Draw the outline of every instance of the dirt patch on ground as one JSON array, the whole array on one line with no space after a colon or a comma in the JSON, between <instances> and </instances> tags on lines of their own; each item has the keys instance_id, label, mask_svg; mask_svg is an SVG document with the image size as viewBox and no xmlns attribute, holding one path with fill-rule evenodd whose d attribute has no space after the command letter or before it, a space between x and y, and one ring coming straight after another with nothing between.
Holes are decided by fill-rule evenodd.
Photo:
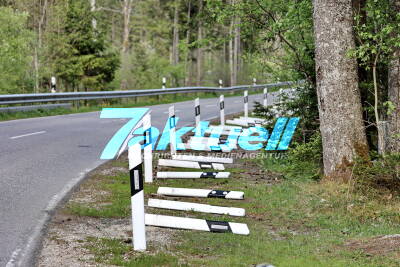
<instances>
[{"instance_id":1,"label":"dirt patch on ground","mask_svg":"<svg viewBox=\"0 0 400 267\"><path fill-rule=\"evenodd\" d=\"M346 243L345 247L352 250L360 250L369 255L379 256L378 255L382 256L390 253L397 252L400 257L400 234L396 234L394 235L390 235L380 236L368 239L360 240L353 240Z\"/></svg>"}]
</instances>

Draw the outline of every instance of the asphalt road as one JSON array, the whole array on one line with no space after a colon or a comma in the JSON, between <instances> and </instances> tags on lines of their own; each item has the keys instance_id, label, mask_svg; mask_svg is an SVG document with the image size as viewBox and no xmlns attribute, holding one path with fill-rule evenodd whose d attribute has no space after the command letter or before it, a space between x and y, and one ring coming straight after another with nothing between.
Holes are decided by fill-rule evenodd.
<instances>
[{"instance_id":1,"label":"asphalt road","mask_svg":"<svg viewBox=\"0 0 400 267\"><path fill-rule=\"evenodd\" d=\"M34 241L34 237L40 236L43 225L50 215L55 206L76 183L88 172L105 162L99 159L102 151L108 141L114 134L127 120L123 119L99 119L99 112L84 113L0 122L0 249L0 266L14 266L33 247L38 245ZM177 128L194 124L194 101L175 103L176 114L180 119ZM219 116L219 101L216 97L212 99L201 99L201 120L209 120ZM152 115L152 124L162 132L168 116L168 108L171 104L150 106ZM225 97L225 109L226 115L243 111L243 97ZM250 108L254 101L262 102L262 95L249 95Z\"/></svg>"}]
</instances>

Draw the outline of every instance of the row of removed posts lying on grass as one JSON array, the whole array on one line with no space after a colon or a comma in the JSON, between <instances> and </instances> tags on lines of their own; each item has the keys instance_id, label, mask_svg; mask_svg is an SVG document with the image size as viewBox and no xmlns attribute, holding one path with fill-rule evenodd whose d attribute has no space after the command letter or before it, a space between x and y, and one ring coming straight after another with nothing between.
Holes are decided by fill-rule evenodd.
<instances>
[{"instance_id":1,"label":"row of removed posts lying on grass","mask_svg":"<svg viewBox=\"0 0 400 267\"><path fill-rule=\"evenodd\" d=\"M144 182L153 183L151 119L150 113L143 113L138 123L132 126L130 133L120 148L118 156L127 148L133 132L141 126L143 127L143 159L142 155L142 147L140 143L136 143L128 148L128 153L130 176L133 241L134 250L146 250L146 242L145 225L216 232L230 232L235 234L248 235L249 231L247 224L221 221L216 221L151 214L145 214L144 205ZM232 164L234 159L228 158L211 157L177 154L175 109L172 105L169 109L169 131L171 159L159 159L158 165L179 168L209 169L205 172L181 172L177 171L163 172L157 172L157 179L175 179L218 178L225 179L230 177L230 172L217 172L225 169L224 164ZM204 151L211 151L228 152L236 148L236 138L220 138L228 135L233 137L232 132L240 132L242 127L229 126L225 125L224 97L221 95L219 104L221 121L220 125L213 128L219 130L215 132L211 129L210 137L203 137L203 130L200 118L201 112L199 99L195 99L195 120L196 126L195 135L191 137L190 143L200 143L204 145ZM148 206L154 208L189 211L236 216L245 216L245 210L241 208L216 206L187 202L153 199L149 199ZM211 197L242 200L245 193L238 191L203 189L159 187L157 194L161 196L188 197ZM261 119L248 117L248 95L246 90L244 97L244 116L236 120L246 122L246 124L238 126L250 127L254 124L263 123ZM267 104L265 100L268 91L264 90L264 104Z\"/></svg>"}]
</instances>

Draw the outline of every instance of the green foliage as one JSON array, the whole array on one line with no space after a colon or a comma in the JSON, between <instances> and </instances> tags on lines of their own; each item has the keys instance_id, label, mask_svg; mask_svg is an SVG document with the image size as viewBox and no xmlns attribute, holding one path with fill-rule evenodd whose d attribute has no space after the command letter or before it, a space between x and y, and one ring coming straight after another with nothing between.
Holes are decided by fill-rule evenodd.
<instances>
[{"instance_id":1,"label":"green foliage","mask_svg":"<svg viewBox=\"0 0 400 267\"><path fill-rule=\"evenodd\" d=\"M355 189L365 193L373 194L376 197L380 198L385 195L392 194L400 195L400 153L392 153L378 158L372 162L364 160L360 158L354 163L353 172L354 185Z\"/></svg>"},{"instance_id":2,"label":"green foliage","mask_svg":"<svg viewBox=\"0 0 400 267\"><path fill-rule=\"evenodd\" d=\"M268 159L264 161L264 165L267 169L271 169L279 172L283 174L285 178L292 179L319 179L321 174L320 172L322 167L322 141L319 132L317 132L310 138L309 142L305 143L294 143L290 149L287 153L287 157L283 159L276 160Z\"/></svg>"},{"instance_id":3,"label":"green foliage","mask_svg":"<svg viewBox=\"0 0 400 267\"><path fill-rule=\"evenodd\" d=\"M31 52L33 45L33 32L26 28L28 14L19 12L6 7L0 7L0 74L0 93L26 93L31 92L32 84L32 74L30 73L30 69L32 61Z\"/></svg>"},{"instance_id":4,"label":"green foliage","mask_svg":"<svg viewBox=\"0 0 400 267\"><path fill-rule=\"evenodd\" d=\"M67 7L65 22L63 26L64 35L55 37L51 47L56 53L56 57L54 60L54 66L57 76L64 80L68 86L77 90L81 89L88 90L97 90L106 89L104 85L112 81L114 78L115 71L119 65L119 58L117 53L110 50L104 39L104 33L92 27L92 21L94 14L90 11L89 2L83 0L73 1L69 0Z\"/></svg>"},{"instance_id":5,"label":"green foliage","mask_svg":"<svg viewBox=\"0 0 400 267\"><path fill-rule=\"evenodd\" d=\"M355 50L349 51L350 56L358 58L361 65L368 69L380 62L388 63L387 62L392 54L393 50L400 47L400 31L399 27L400 19L400 14L395 14L391 6L391 1L387 0L368 0L362 13L356 15L355 19L356 23L355 27L356 36L359 43L358 47Z\"/></svg>"}]
</instances>

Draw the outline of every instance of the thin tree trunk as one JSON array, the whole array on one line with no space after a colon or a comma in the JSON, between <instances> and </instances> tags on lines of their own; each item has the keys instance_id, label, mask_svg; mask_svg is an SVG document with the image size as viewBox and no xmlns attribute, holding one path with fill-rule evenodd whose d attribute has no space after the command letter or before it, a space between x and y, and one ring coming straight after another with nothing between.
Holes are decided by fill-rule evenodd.
<instances>
[{"instance_id":1,"label":"thin tree trunk","mask_svg":"<svg viewBox=\"0 0 400 267\"><path fill-rule=\"evenodd\" d=\"M392 59L389 64L388 81L388 100L394 103L395 109L389 117L389 137L388 152L400 152L400 50L398 48L394 51ZM391 0L391 4L398 15L400 12L400 0Z\"/></svg>"},{"instance_id":2,"label":"thin tree trunk","mask_svg":"<svg viewBox=\"0 0 400 267\"><path fill-rule=\"evenodd\" d=\"M238 80L238 75L240 68L239 69L240 63L240 57L239 59L240 53L240 43L241 39L240 34L240 18L237 18L236 16L235 20L234 39L234 81L235 85L237 84Z\"/></svg>"},{"instance_id":3,"label":"thin tree trunk","mask_svg":"<svg viewBox=\"0 0 400 267\"><path fill-rule=\"evenodd\" d=\"M121 85L121 89L127 89L128 85L127 79L129 66L129 48L130 26L130 20L132 8L132 0L124 0L122 8L123 18L123 35L122 39L121 60L121 70L122 76Z\"/></svg>"},{"instance_id":4,"label":"thin tree trunk","mask_svg":"<svg viewBox=\"0 0 400 267\"><path fill-rule=\"evenodd\" d=\"M190 41L190 37L191 31L190 31L191 11L191 0L189 0L188 3L187 21L187 25L186 40L187 49L185 57L185 74L186 72L185 85L187 86L191 84L191 59L190 61L191 50L189 47Z\"/></svg>"},{"instance_id":5,"label":"thin tree trunk","mask_svg":"<svg viewBox=\"0 0 400 267\"><path fill-rule=\"evenodd\" d=\"M179 0L175 0L174 18L173 29L173 39L172 58L172 63L173 65L177 65L179 62L179 17Z\"/></svg>"},{"instance_id":6,"label":"thin tree trunk","mask_svg":"<svg viewBox=\"0 0 400 267\"><path fill-rule=\"evenodd\" d=\"M200 86L202 79L203 57L203 49L201 46L201 42L203 38L203 28L202 23L203 22L199 21L198 32L198 44L199 46L197 50L197 86ZM199 0L199 14L201 14L203 10L203 0Z\"/></svg>"},{"instance_id":7,"label":"thin tree trunk","mask_svg":"<svg viewBox=\"0 0 400 267\"><path fill-rule=\"evenodd\" d=\"M230 78L230 86L234 86L236 83L235 79L234 56L234 41L233 37L234 27L234 20L232 17L229 29L229 37L230 35L229 44L229 60Z\"/></svg>"},{"instance_id":8,"label":"thin tree trunk","mask_svg":"<svg viewBox=\"0 0 400 267\"><path fill-rule=\"evenodd\" d=\"M96 10L96 0L90 0L91 12L95 12ZM96 31L97 27L97 22L96 18L93 17L92 21L92 25L93 29L95 29Z\"/></svg>"},{"instance_id":9,"label":"thin tree trunk","mask_svg":"<svg viewBox=\"0 0 400 267\"><path fill-rule=\"evenodd\" d=\"M368 148L362 116L362 109L358 85L357 66L356 60L347 56L347 50L355 48L353 25L352 0L329 1L323 0L314 0L314 24L316 56L317 89L320 120L320 126L323 148L324 175L329 178L346 179L352 162L356 156L368 157Z\"/></svg>"},{"instance_id":10,"label":"thin tree trunk","mask_svg":"<svg viewBox=\"0 0 400 267\"><path fill-rule=\"evenodd\" d=\"M40 74L39 76L40 67L40 63L39 54L41 50L42 46L43 38L43 29L47 12L48 0L44 0L43 5L40 9L40 15L38 23L38 31L37 42L38 40L37 46L34 50L34 60L35 80L35 92L38 93L39 91L39 80Z\"/></svg>"}]
</instances>

